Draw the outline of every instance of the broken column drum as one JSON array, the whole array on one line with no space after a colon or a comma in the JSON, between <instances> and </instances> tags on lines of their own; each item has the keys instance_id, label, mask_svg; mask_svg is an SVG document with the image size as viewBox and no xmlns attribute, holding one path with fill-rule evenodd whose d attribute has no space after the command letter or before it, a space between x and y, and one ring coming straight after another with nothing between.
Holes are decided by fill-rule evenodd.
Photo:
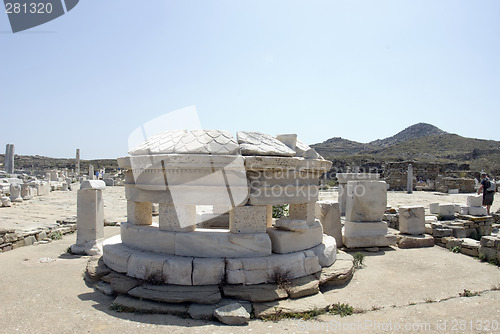
<instances>
[{"instance_id":1,"label":"broken column drum","mask_svg":"<svg viewBox=\"0 0 500 334\"><path fill-rule=\"evenodd\" d=\"M255 132L238 132L236 141L229 132L217 130L177 130L165 132L150 138L129 152L130 156L118 159L119 168L123 168L126 177L125 194L127 201L127 222L121 225L121 235L107 240L103 248L105 263L114 270L141 279L160 274L165 284L194 285L220 284L224 281L230 284L258 284L272 281L273 273L277 270L290 273L292 278L301 277L320 271L322 266L331 265L335 259L335 238L323 235L321 224L314 217L319 177L330 168L331 162L324 160L314 150L297 140L293 149L273 136ZM197 206L211 206L214 213L229 210L228 228L200 228ZM273 221L272 205L290 204L290 216ZM159 223L152 223L152 203L159 203Z\"/></svg>"}]
</instances>

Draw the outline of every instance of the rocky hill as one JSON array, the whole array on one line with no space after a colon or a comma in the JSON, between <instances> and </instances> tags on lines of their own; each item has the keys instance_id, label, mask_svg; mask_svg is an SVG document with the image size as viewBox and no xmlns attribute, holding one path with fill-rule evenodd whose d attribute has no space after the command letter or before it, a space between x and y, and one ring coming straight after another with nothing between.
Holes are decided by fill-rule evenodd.
<instances>
[{"instance_id":1,"label":"rocky hill","mask_svg":"<svg viewBox=\"0 0 500 334\"><path fill-rule=\"evenodd\" d=\"M406 128L400 132L393 136L383 139L376 140L368 143L375 146L388 147L398 143L425 137L447 134L448 133L430 124L424 123L418 123L413 125Z\"/></svg>"},{"instance_id":2,"label":"rocky hill","mask_svg":"<svg viewBox=\"0 0 500 334\"><path fill-rule=\"evenodd\" d=\"M468 164L471 170L500 171L500 142L496 141L462 137L456 134L450 134L432 125L424 123L419 123L405 129L397 134L388 138L378 140L365 144L340 138L332 138L322 143L311 145L324 157L342 165L368 165L373 164L378 165L388 162L393 162L411 160L425 162L440 162L447 163Z\"/></svg>"}]
</instances>

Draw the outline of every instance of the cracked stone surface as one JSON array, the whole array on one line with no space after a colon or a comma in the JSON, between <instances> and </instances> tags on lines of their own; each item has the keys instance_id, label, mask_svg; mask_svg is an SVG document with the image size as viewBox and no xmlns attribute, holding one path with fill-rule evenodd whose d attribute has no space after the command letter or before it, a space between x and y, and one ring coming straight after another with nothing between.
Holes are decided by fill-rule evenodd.
<instances>
[{"instance_id":1,"label":"cracked stone surface","mask_svg":"<svg viewBox=\"0 0 500 334\"><path fill-rule=\"evenodd\" d=\"M194 130L190 131L184 130L173 130L161 133L150 138L140 145L132 149L128 154L133 155L166 154L208 154L231 155L239 154L239 146L234 139L231 133L221 130Z\"/></svg>"}]
</instances>

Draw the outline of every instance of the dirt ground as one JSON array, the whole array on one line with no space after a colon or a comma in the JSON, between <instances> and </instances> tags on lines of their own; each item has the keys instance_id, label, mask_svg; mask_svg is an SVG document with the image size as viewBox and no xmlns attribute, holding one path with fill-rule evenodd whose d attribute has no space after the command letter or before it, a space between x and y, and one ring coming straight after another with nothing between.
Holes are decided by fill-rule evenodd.
<instances>
[{"instance_id":1,"label":"dirt ground","mask_svg":"<svg viewBox=\"0 0 500 334\"><path fill-rule=\"evenodd\" d=\"M75 242L76 235L72 234L50 244L24 247L0 254L0 333L230 333L399 333L409 332L432 333L500 333L500 327L500 269L467 256L453 253L439 247L412 249L385 248L376 253L366 253L364 266L355 272L353 279L345 286L322 291L329 302L348 304L364 312L348 316L322 315L316 321L286 320L276 322L253 320L246 326L232 327L215 322L184 319L175 316L126 313L118 313L109 309L113 297L105 296L84 283L82 277L88 257L70 255L65 250ZM7 208L0 208L0 227L25 229L52 223L58 219L76 215L76 191L68 192L53 192L48 195ZM395 207L402 205L427 205L432 202L465 204L466 195L441 195L425 192L406 193L388 192L388 205ZM110 187L104 192L106 220L123 219L126 211L123 187ZM119 227L105 227L107 237L119 233ZM480 293L471 297L459 297L464 289Z\"/></svg>"}]
</instances>

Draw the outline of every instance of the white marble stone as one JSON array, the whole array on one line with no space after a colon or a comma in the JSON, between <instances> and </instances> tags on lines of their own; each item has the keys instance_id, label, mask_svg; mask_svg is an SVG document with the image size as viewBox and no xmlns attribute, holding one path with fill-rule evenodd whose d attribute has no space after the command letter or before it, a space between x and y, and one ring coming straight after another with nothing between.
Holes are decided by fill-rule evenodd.
<instances>
[{"instance_id":1,"label":"white marble stone","mask_svg":"<svg viewBox=\"0 0 500 334\"><path fill-rule=\"evenodd\" d=\"M309 225L309 228L300 232L295 232L277 229L275 228L268 228L267 231L272 243L272 249L273 253L281 253L279 254L296 252L314 247L320 244L323 238L323 231L320 222L315 220L315 224Z\"/></svg>"},{"instance_id":2,"label":"white marble stone","mask_svg":"<svg viewBox=\"0 0 500 334\"><path fill-rule=\"evenodd\" d=\"M88 189L79 189L77 195L77 231L76 246L92 245L90 248L94 248L94 244L104 237L104 204L102 194L102 190ZM92 256L96 254L88 254Z\"/></svg>"},{"instance_id":3,"label":"white marble stone","mask_svg":"<svg viewBox=\"0 0 500 334\"><path fill-rule=\"evenodd\" d=\"M460 208L460 212L458 212L462 215L468 215L469 213L469 206L461 206Z\"/></svg>"},{"instance_id":4,"label":"white marble stone","mask_svg":"<svg viewBox=\"0 0 500 334\"><path fill-rule=\"evenodd\" d=\"M230 132L219 130L194 130L190 131L184 130L174 130L161 133L150 138L140 145L128 152L132 155L150 155L171 153L184 154L239 154L239 146L234 139Z\"/></svg>"},{"instance_id":5,"label":"white marble stone","mask_svg":"<svg viewBox=\"0 0 500 334\"><path fill-rule=\"evenodd\" d=\"M156 283L165 282L165 277L163 271L163 267L166 260L167 262L167 255L157 253L147 252L133 252L130 257L128 261L127 268L127 275L135 278L142 279L148 281L153 281Z\"/></svg>"},{"instance_id":6,"label":"white marble stone","mask_svg":"<svg viewBox=\"0 0 500 334\"><path fill-rule=\"evenodd\" d=\"M215 285L220 284L224 280L225 272L225 263L224 258L194 258L193 262L192 283L194 285Z\"/></svg>"},{"instance_id":7,"label":"white marble stone","mask_svg":"<svg viewBox=\"0 0 500 334\"><path fill-rule=\"evenodd\" d=\"M152 206L151 202L137 202L129 200L127 202L127 222L137 225L152 225Z\"/></svg>"},{"instance_id":8,"label":"white marble stone","mask_svg":"<svg viewBox=\"0 0 500 334\"><path fill-rule=\"evenodd\" d=\"M181 256L208 257L254 257L271 255L271 241L267 233L247 233L237 234L231 233L227 230L219 230L197 229L196 231L188 233L176 233L175 240L175 254Z\"/></svg>"},{"instance_id":9,"label":"white marble stone","mask_svg":"<svg viewBox=\"0 0 500 334\"><path fill-rule=\"evenodd\" d=\"M178 232L190 232L196 229L196 205L176 205L160 203L159 206L159 228L163 230Z\"/></svg>"},{"instance_id":10,"label":"white marble stone","mask_svg":"<svg viewBox=\"0 0 500 334\"><path fill-rule=\"evenodd\" d=\"M305 276L320 271L321 267L318 262L317 256L312 253L301 252L285 254L274 254L270 256L250 258L230 258L226 259L226 275L228 284L249 284L249 285L274 282L273 279L277 271L287 275L291 279Z\"/></svg>"},{"instance_id":11,"label":"white marble stone","mask_svg":"<svg viewBox=\"0 0 500 334\"><path fill-rule=\"evenodd\" d=\"M345 221L344 226L344 236L355 237L366 237L375 236L386 235L388 231L388 227L386 222L382 221L374 222L357 222Z\"/></svg>"},{"instance_id":12,"label":"white marble stone","mask_svg":"<svg viewBox=\"0 0 500 334\"><path fill-rule=\"evenodd\" d=\"M316 217L322 225L324 234L334 237L338 248L342 246L342 227L341 222L340 207L338 202L330 201L317 201L316 204Z\"/></svg>"},{"instance_id":13,"label":"white marble stone","mask_svg":"<svg viewBox=\"0 0 500 334\"><path fill-rule=\"evenodd\" d=\"M161 231L157 226L138 225L127 223L122 223L120 228L122 241L125 245L135 249L146 251L156 252L175 255L175 232Z\"/></svg>"},{"instance_id":14,"label":"white marble stone","mask_svg":"<svg viewBox=\"0 0 500 334\"><path fill-rule=\"evenodd\" d=\"M439 214L439 205L441 204L437 203L430 203L429 206L429 212L432 214Z\"/></svg>"},{"instance_id":15,"label":"white marble stone","mask_svg":"<svg viewBox=\"0 0 500 334\"><path fill-rule=\"evenodd\" d=\"M297 135L295 134L279 134L281 135L277 135L276 138L278 140L284 144L290 149L295 151L297 139Z\"/></svg>"},{"instance_id":16,"label":"white marble stone","mask_svg":"<svg viewBox=\"0 0 500 334\"><path fill-rule=\"evenodd\" d=\"M306 230L310 229L312 224L308 224L307 221L298 219L291 219L288 217L283 217L275 220L274 228L281 230L296 232L300 233Z\"/></svg>"},{"instance_id":17,"label":"white marble stone","mask_svg":"<svg viewBox=\"0 0 500 334\"><path fill-rule=\"evenodd\" d=\"M133 253L138 251L130 248L122 244L120 235L118 235L107 239L103 243L103 260L106 265L110 268L120 273L127 273L128 260Z\"/></svg>"},{"instance_id":18,"label":"white marble stone","mask_svg":"<svg viewBox=\"0 0 500 334\"><path fill-rule=\"evenodd\" d=\"M399 229L401 233L416 235L423 234L425 233L425 210L423 206L403 206L399 208Z\"/></svg>"},{"instance_id":19,"label":"white marble stone","mask_svg":"<svg viewBox=\"0 0 500 334\"><path fill-rule=\"evenodd\" d=\"M315 150L308 145L297 139L295 149L296 153L295 157L303 157L307 159L323 159Z\"/></svg>"},{"instance_id":20,"label":"white marble stone","mask_svg":"<svg viewBox=\"0 0 500 334\"><path fill-rule=\"evenodd\" d=\"M486 208L481 206L478 207L474 206L470 206L468 212L469 210L469 215L478 216L486 216L487 214L487 210Z\"/></svg>"},{"instance_id":21,"label":"white marble stone","mask_svg":"<svg viewBox=\"0 0 500 334\"><path fill-rule=\"evenodd\" d=\"M339 183L339 206L341 215L345 215L346 211L347 191L347 182L355 180L379 180L379 174L365 173L336 173L336 177Z\"/></svg>"},{"instance_id":22,"label":"white marble stone","mask_svg":"<svg viewBox=\"0 0 500 334\"><path fill-rule=\"evenodd\" d=\"M337 246L335 238L330 236L324 235L323 240L321 244L315 247L311 248L311 249L318 258L319 265L323 267L328 267L332 265L336 260Z\"/></svg>"},{"instance_id":23,"label":"white marble stone","mask_svg":"<svg viewBox=\"0 0 500 334\"><path fill-rule=\"evenodd\" d=\"M192 257L168 256L163 264L163 274L166 284L185 285L192 285L193 259Z\"/></svg>"},{"instance_id":24,"label":"white marble stone","mask_svg":"<svg viewBox=\"0 0 500 334\"><path fill-rule=\"evenodd\" d=\"M86 180L82 182L80 186L80 189L88 189L105 190L106 186L105 182L101 180Z\"/></svg>"},{"instance_id":25,"label":"white marble stone","mask_svg":"<svg viewBox=\"0 0 500 334\"><path fill-rule=\"evenodd\" d=\"M439 212L438 214L443 217L448 218L454 217L455 213L455 208L454 204L440 204L439 207Z\"/></svg>"},{"instance_id":26,"label":"white marble stone","mask_svg":"<svg viewBox=\"0 0 500 334\"><path fill-rule=\"evenodd\" d=\"M241 150L242 155L249 156L255 155L272 156L287 156L291 157L295 155L295 151L289 148L284 144L274 137L270 135L258 132L239 131L237 134L237 140Z\"/></svg>"},{"instance_id":27,"label":"white marble stone","mask_svg":"<svg viewBox=\"0 0 500 334\"><path fill-rule=\"evenodd\" d=\"M267 218L267 206L242 206L240 207L235 207L230 211L229 216L229 228L231 233L264 233L266 232L268 216Z\"/></svg>"},{"instance_id":28,"label":"white marble stone","mask_svg":"<svg viewBox=\"0 0 500 334\"><path fill-rule=\"evenodd\" d=\"M353 237L351 236L344 236L343 240L344 244L347 248L355 248L378 247L384 247L392 245L396 245L397 241L397 235L386 234L388 235L366 236Z\"/></svg>"},{"instance_id":29,"label":"white marble stone","mask_svg":"<svg viewBox=\"0 0 500 334\"><path fill-rule=\"evenodd\" d=\"M22 202L23 200L21 196L21 185L19 184L15 184L11 183L10 186L10 198L11 202Z\"/></svg>"},{"instance_id":30,"label":"white marble stone","mask_svg":"<svg viewBox=\"0 0 500 334\"><path fill-rule=\"evenodd\" d=\"M289 207L289 215L290 219L304 220L308 223L310 224L314 223L315 219L315 210L316 206L315 202L309 202L305 203L295 204L290 204Z\"/></svg>"},{"instance_id":31,"label":"white marble stone","mask_svg":"<svg viewBox=\"0 0 500 334\"><path fill-rule=\"evenodd\" d=\"M473 195L471 196L467 196L467 206L473 207L477 207L482 206L482 202L483 196L481 195Z\"/></svg>"},{"instance_id":32,"label":"white marble stone","mask_svg":"<svg viewBox=\"0 0 500 334\"><path fill-rule=\"evenodd\" d=\"M346 213L346 220L354 222L373 221L381 221L387 206L387 184L383 181L368 181L348 181L347 186Z\"/></svg>"}]
</instances>

